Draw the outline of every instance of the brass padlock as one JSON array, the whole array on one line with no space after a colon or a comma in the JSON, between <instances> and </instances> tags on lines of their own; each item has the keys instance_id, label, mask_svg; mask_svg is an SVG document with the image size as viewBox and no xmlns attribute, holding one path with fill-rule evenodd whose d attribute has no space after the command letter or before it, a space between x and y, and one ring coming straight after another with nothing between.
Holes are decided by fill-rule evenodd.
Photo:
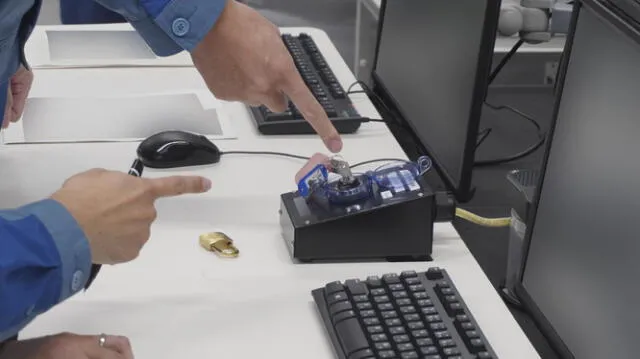
<instances>
[{"instance_id":1,"label":"brass padlock","mask_svg":"<svg viewBox=\"0 0 640 359\"><path fill-rule=\"evenodd\" d=\"M228 258L234 258L239 256L239 250L235 246L230 238L225 234L221 232L214 232L210 233L204 234L199 237L199 242L202 247L207 250L215 253L220 256Z\"/></svg>"}]
</instances>

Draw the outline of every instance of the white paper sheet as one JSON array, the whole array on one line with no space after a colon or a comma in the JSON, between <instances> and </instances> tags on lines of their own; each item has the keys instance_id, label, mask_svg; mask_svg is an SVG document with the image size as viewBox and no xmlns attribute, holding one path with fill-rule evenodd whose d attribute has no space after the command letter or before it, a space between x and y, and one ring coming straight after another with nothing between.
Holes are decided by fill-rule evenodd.
<instances>
[{"instance_id":1,"label":"white paper sheet","mask_svg":"<svg viewBox=\"0 0 640 359\"><path fill-rule=\"evenodd\" d=\"M28 99L22 119L3 131L3 142L7 144L36 143L85 142L115 142L138 141L156 133L167 130L182 130L202 134L211 139L230 139L236 136L222 103L208 92L184 92L126 96L97 97L93 96L81 97L33 97Z\"/></svg>"},{"instance_id":2,"label":"white paper sheet","mask_svg":"<svg viewBox=\"0 0 640 359\"><path fill-rule=\"evenodd\" d=\"M142 67L167 66L189 67L193 66L189 53L183 52L172 56L164 57L156 56L138 33L128 24L100 24L98 25L62 25L40 26L35 28L25 47L25 52L31 66L35 68L76 68L99 67L125 67L138 66Z\"/></svg>"}]
</instances>

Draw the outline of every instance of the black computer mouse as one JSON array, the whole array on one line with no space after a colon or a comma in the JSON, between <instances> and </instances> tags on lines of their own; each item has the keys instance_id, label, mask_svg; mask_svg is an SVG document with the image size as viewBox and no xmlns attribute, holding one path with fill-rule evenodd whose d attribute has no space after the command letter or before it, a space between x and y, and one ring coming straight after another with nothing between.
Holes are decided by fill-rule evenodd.
<instances>
[{"instance_id":1,"label":"black computer mouse","mask_svg":"<svg viewBox=\"0 0 640 359\"><path fill-rule=\"evenodd\" d=\"M138 157L145 167L154 168L174 168L214 164L220 161L221 155L220 150L206 137L201 135L183 131L172 130L158 133L151 136L142 141L137 150Z\"/></svg>"}]
</instances>

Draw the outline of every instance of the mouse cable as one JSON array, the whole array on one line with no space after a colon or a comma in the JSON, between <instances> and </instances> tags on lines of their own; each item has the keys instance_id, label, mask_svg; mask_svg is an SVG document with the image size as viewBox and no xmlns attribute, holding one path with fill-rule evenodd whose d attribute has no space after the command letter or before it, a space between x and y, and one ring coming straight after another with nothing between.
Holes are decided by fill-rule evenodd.
<instances>
[{"instance_id":1,"label":"mouse cable","mask_svg":"<svg viewBox=\"0 0 640 359\"><path fill-rule=\"evenodd\" d=\"M311 158L309 157L281 152L265 151L226 151L221 153L221 155L231 155L235 154L244 155L269 155L285 157L304 160L308 160Z\"/></svg>"},{"instance_id":2,"label":"mouse cable","mask_svg":"<svg viewBox=\"0 0 640 359\"><path fill-rule=\"evenodd\" d=\"M511 222L511 218L507 217L499 218L489 218L480 216L476 214L460 208L456 208L455 213L457 217L465 220L471 223L485 227L506 227L510 226Z\"/></svg>"}]
</instances>

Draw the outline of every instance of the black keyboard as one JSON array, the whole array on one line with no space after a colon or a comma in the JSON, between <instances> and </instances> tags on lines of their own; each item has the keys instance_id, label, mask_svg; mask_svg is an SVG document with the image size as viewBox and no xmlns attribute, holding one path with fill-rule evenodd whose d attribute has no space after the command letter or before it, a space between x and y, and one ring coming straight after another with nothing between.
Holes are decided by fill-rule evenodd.
<instances>
[{"instance_id":1,"label":"black keyboard","mask_svg":"<svg viewBox=\"0 0 640 359\"><path fill-rule=\"evenodd\" d=\"M361 123L368 120L359 115L355 109L345 90L338 81L333 72L326 62L323 55L318 49L313 39L307 33L296 36L284 34L282 38L293 59L298 70L305 82L325 111L339 133L352 133L357 131ZM255 122L260 133L267 135L310 134L316 134L309 123L305 121L302 115L293 103L289 103L289 109L282 113L275 113L269 110L266 106L250 107Z\"/></svg>"},{"instance_id":2,"label":"black keyboard","mask_svg":"<svg viewBox=\"0 0 640 359\"><path fill-rule=\"evenodd\" d=\"M482 359L497 358L445 270L437 268L430 268L425 272L417 273L413 271L387 274L381 277L371 276L365 280L351 279L343 282L337 281L312 291L315 300L338 357L342 359L376 359L381 358L416 359Z\"/></svg>"}]
</instances>

